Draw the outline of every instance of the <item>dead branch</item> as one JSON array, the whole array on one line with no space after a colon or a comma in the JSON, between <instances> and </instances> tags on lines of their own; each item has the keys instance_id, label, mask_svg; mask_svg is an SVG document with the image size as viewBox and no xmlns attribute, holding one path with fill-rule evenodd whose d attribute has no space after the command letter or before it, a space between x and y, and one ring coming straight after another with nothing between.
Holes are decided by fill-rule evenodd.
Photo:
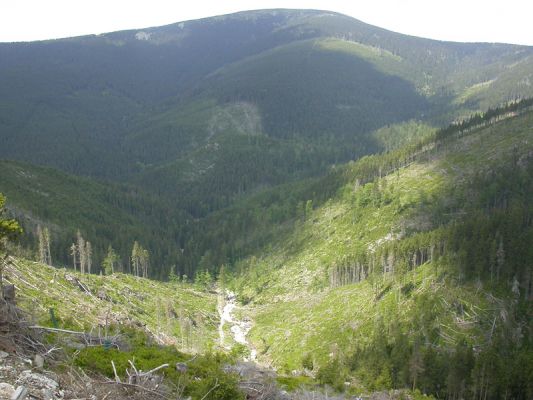
<instances>
[{"instance_id":1,"label":"dead branch","mask_svg":"<svg viewBox=\"0 0 533 400\"><path fill-rule=\"evenodd\" d=\"M162 393L156 390L150 389L140 385L122 382L109 381L105 381L104 384L111 384L120 385L122 386L136 388L158 396L164 399L166 399L170 400L171 399Z\"/></svg>"},{"instance_id":2,"label":"dead branch","mask_svg":"<svg viewBox=\"0 0 533 400\"><path fill-rule=\"evenodd\" d=\"M170 365L168 364L163 364L145 373L138 374L141 376L148 375L149 375L163 368L166 368Z\"/></svg>"},{"instance_id":3,"label":"dead branch","mask_svg":"<svg viewBox=\"0 0 533 400\"><path fill-rule=\"evenodd\" d=\"M205 400L210 393L219 386L220 386L218 382L218 378L217 377L215 384L201 399L201 400Z\"/></svg>"},{"instance_id":4,"label":"dead branch","mask_svg":"<svg viewBox=\"0 0 533 400\"><path fill-rule=\"evenodd\" d=\"M29 329L37 329L54 332L59 332L64 333L81 335L85 336L86 334L85 332L68 330L56 328L52 328L35 325L33 326L28 326Z\"/></svg>"},{"instance_id":5,"label":"dead branch","mask_svg":"<svg viewBox=\"0 0 533 400\"><path fill-rule=\"evenodd\" d=\"M138 376L139 373L135 366L131 360L128 360L128 362L132 367L135 372L135 374L137 374Z\"/></svg>"},{"instance_id":6,"label":"dead branch","mask_svg":"<svg viewBox=\"0 0 533 400\"><path fill-rule=\"evenodd\" d=\"M113 360L111 360L111 362L115 378L116 383L121 383L121 381L117 373L115 365Z\"/></svg>"}]
</instances>

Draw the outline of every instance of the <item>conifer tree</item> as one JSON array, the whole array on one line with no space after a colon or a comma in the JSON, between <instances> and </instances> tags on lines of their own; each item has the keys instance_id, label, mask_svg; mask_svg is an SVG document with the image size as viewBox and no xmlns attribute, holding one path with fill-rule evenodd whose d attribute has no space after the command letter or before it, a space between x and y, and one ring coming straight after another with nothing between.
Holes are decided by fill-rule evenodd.
<instances>
[{"instance_id":1,"label":"conifer tree","mask_svg":"<svg viewBox=\"0 0 533 400\"><path fill-rule=\"evenodd\" d=\"M52 260L51 256L50 243L51 242L50 238L50 234L48 228L45 227L43 231L45 241L46 245L45 249L46 251L46 264L51 265L52 265Z\"/></svg>"},{"instance_id":2,"label":"conifer tree","mask_svg":"<svg viewBox=\"0 0 533 400\"><path fill-rule=\"evenodd\" d=\"M149 251L141 247L141 262L143 274L143 277L146 278L148 277L149 261Z\"/></svg>"},{"instance_id":3,"label":"conifer tree","mask_svg":"<svg viewBox=\"0 0 533 400\"><path fill-rule=\"evenodd\" d=\"M43 230L39 224L37 228L38 244L38 258L40 262L44 264L51 265L50 241L50 236L48 228L45 227Z\"/></svg>"},{"instance_id":4,"label":"conifer tree","mask_svg":"<svg viewBox=\"0 0 533 400\"><path fill-rule=\"evenodd\" d=\"M46 263L46 256L44 235L42 229L40 225L39 224L37 228L38 244L38 259L40 263Z\"/></svg>"},{"instance_id":5,"label":"conifer tree","mask_svg":"<svg viewBox=\"0 0 533 400\"><path fill-rule=\"evenodd\" d=\"M133 271L132 271L135 276L139 276L140 262L140 258L141 248L137 241L134 241L133 247L132 249L131 260Z\"/></svg>"},{"instance_id":6,"label":"conifer tree","mask_svg":"<svg viewBox=\"0 0 533 400\"><path fill-rule=\"evenodd\" d=\"M133 245L131 257L131 261L133 269L134 276L141 276L146 278L148 277L149 261L149 254L148 250L144 249L136 240Z\"/></svg>"}]
</instances>

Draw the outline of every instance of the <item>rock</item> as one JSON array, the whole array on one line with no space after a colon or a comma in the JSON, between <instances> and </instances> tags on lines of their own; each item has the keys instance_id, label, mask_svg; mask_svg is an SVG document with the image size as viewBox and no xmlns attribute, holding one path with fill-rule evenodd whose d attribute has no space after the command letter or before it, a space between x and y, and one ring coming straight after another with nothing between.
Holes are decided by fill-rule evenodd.
<instances>
[{"instance_id":1,"label":"rock","mask_svg":"<svg viewBox=\"0 0 533 400\"><path fill-rule=\"evenodd\" d=\"M17 382L26 386L29 387L32 394L38 394L38 397L48 400L54 399L54 394L57 390L59 386L57 382L42 374L33 372L30 370L26 370L21 373Z\"/></svg>"},{"instance_id":2,"label":"rock","mask_svg":"<svg viewBox=\"0 0 533 400\"><path fill-rule=\"evenodd\" d=\"M33 365L38 369L42 369L44 366L44 359L40 354L36 354L34 358Z\"/></svg>"},{"instance_id":3,"label":"rock","mask_svg":"<svg viewBox=\"0 0 533 400\"><path fill-rule=\"evenodd\" d=\"M2 351L0 351L0 359L4 359L8 357L10 355L6 352Z\"/></svg>"},{"instance_id":4,"label":"rock","mask_svg":"<svg viewBox=\"0 0 533 400\"><path fill-rule=\"evenodd\" d=\"M186 373L188 368L186 364L182 363L176 363L176 370L181 373Z\"/></svg>"},{"instance_id":5,"label":"rock","mask_svg":"<svg viewBox=\"0 0 533 400\"><path fill-rule=\"evenodd\" d=\"M35 373L29 370L24 370L20 375L18 382L23 383L37 387L42 388L57 389L59 385L57 382L40 373Z\"/></svg>"},{"instance_id":6,"label":"rock","mask_svg":"<svg viewBox=\"0 0 533 400\"><path fill-rule=\"evenodd\" d=\"M3 399L11 399L12 396L15 391L15 388L11 385L7 383L2 382L1 384L0 382L0 398Z\"/></svg>"},{"instance_id":7,"label":"rock","mask_svg":"<svg viewBox=\"0 0 533 400\"><path fill-rule=\"evenodd\" d=\"M27 388L23 386L19 386L14 392L11 397L10 399L13 400L22 400L26 399L28 392Z\"/></svg>"},{"instance_id":8,"label":"rock","mask_svg":"<svg viewBox=\"0 0 533 400\"><path fill-rule=\"evenodd\" d=\"M54 391L53 391L50 389L42 389L41 394L42 392L42 399L45 400L54 400Z\"/></svg>"}]
</instances>

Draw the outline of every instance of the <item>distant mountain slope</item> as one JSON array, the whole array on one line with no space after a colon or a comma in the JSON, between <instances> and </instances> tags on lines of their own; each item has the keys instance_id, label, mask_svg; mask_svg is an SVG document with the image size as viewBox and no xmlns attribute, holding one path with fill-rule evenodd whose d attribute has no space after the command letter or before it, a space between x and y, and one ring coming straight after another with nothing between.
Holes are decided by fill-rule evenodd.
<instances>
[{"instance_id":1,"label":"distant mountain slope","mask_svg":"<svg viewBox=\"0 0 533 400\"><path fill-rule=\"evenodd\" d=\"M176 262L180 255L179 231L187 219L186 215L162 200L129 186L99 182L91 179L74 176L48 167L40 167L29 164L9 161L0 161L0 190L8 199L8 206L12 213L21 221L26 232L23 243L31 249L36 249L36 234L38 224L49 227L54 265L70 266L72 262L69 247L75 240L78 229L85 239L91 242L93 247L93 272L99 273L101 264L109 246L113 246L120 258L120 271L131 272L130 259L133 241L137 240L144 247L149 249L152 268L149 273L150 277L167 278L169 263ZM182 269L182 273L192 273Z\"/></svg>"},{"instance_id":2,"label":"distant mountain slope","mask_svg":"<svg viewBox=\"0 0 533 400\"><path fill-rule=\"evenodd\" d=\"M55 167L71 174L95 177L132 186L106 185L24 165L7 162L0 176L1 187L17 206L66 230L59 243L65 243L77 228L94 233L100 256L114 239L126 261L131 239L145 237L163 276L174 263L191 275L202 257L204 266L213 269L225 257L233 262L246 253L240 245L251 237L239 238L228 226L225 233L237 243L203 258L209 243L215 241L210 224L237 214L228 225L257 223L259 211L249 211L242 220L237 213L248 200L262 208L273 197L283 203L266 217L283 223L285 217L306 209L306 201L325 188L302 189L302 180L328 175L341 164L384 149L390 150L431 131L438 125L517 96L532 94L532 47L497 44L469 44L440 42L397 34L336 13L307 10L266 10L242 13L139 30L32 43L0 44L0 157ZM38 189L50 197L37 196L33 186L48 184L56 190ZM17 166L40 179L23 179L15 170ZM289 199L282 191L302 190ZM121 225L127 233L117 233Z\"/></svg>"},{"instance_id":3,"label":"distant mountain slope","mask_svg":"<svg viewBox=\"0 0 533 400\"><path fill-rule=\"evenodd\" d=\"M336 13L307 10L266 10L240 13L146 29L31 43L0 44L0 136L4 144L0 150L0 157L50 165L78 174L118 179L134 179L149 166L157 167L188 158L209 142L215 127L225 124L219 120L220 110L244 104L255 113L260 125L242 126L242 121L226 127L229 133L255 134L259 126L262 134L277 138L291 138L318 147L328 143L326 154L314 153L318 163L328 165L380 149L367 135L369 131L389 124L414 118L426 120L430 123L442 123L474 110L483 109L515 97L533 94L531 83L533 51L530 47L498 44L467 44L440 42L397 34ZM316 171L303 166L296 175L314 175ZM198 103L210 105L199 112L189 113ZM260 180L246 186L253 188L265 184ZM289 174L281 180L291 180L294 176ZM273 158L265 168L275 163Z\"/></svg>"}]
</instances>

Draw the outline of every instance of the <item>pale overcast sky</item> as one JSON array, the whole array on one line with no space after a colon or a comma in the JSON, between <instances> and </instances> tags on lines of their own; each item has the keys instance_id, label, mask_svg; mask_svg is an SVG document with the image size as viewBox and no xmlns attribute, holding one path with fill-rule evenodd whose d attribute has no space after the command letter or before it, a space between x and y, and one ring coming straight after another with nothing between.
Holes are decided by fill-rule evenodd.
<instances>
[{"instance_id":1,"label":"pale overcast sky","mask_svg":"<svg viewBox=\"0 0 533 400\"><path fill-rule=\"evenodd\" d=\"M443 40L501 42L533 45L533 0L368 0L364 1L312 0L247 0L216 1L196 0L181 1L160 0L0 0L0 42L39 40L154 26L245 10L268 8L313 8L340 12L374 25L406 34Z\"/></svg>"}]
</instances>

